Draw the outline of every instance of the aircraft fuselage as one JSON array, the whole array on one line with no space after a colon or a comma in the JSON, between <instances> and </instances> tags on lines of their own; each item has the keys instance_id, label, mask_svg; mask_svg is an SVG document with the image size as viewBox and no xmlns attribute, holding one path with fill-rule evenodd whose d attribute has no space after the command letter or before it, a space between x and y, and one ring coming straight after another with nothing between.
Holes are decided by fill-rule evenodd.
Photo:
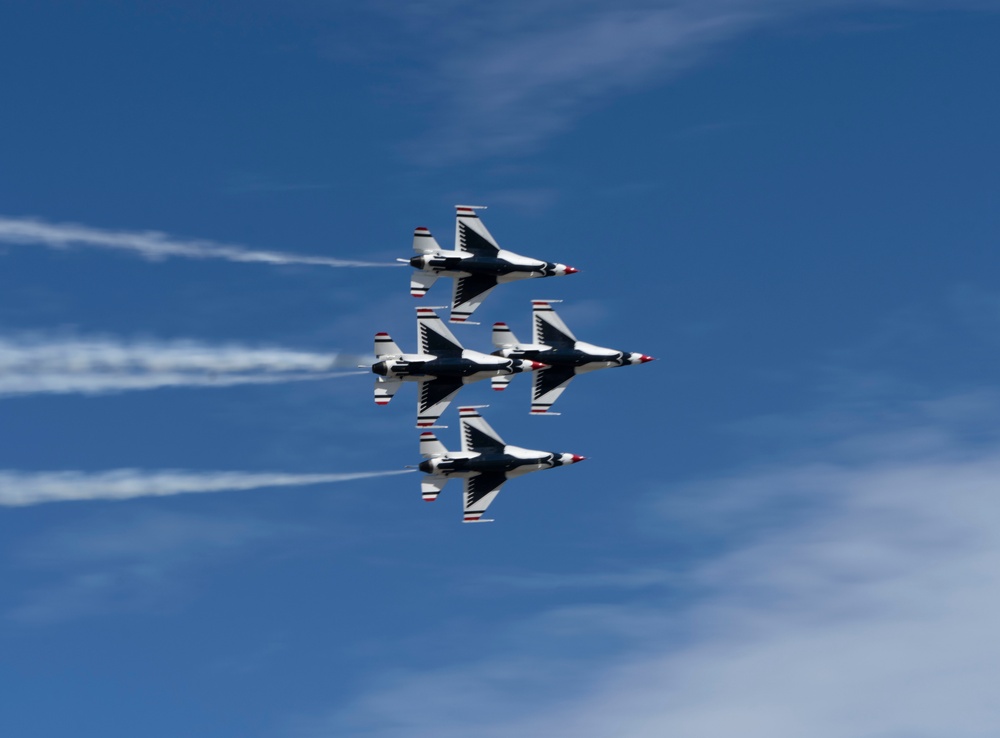
<instances>
[{"instance_id":1,"label":"aircraft fuselage","mask_svg":"<svg viewBox=\"0 0 1000 738\"><path fill-rule=\"evenodd\" d=\"M473 381L493 376L512 374L531 369L530 363L519 359L493 356L465 350L462 356L407 355L396 359L384 359L372 365L373 373L389 378L418 381L433 377L446 377Z\"/></svg>"},{"instance_id":2,"label":"aircraft fuselage","mask_svg":"<svg viewBox=\"0 0 1000 738\"><path fill-rule=\"evenodd\" d=\"M580 372L639 363L641 355L593 346L586 344L584 348L553 347L541 346L504 348L493 352L494 356L507 358L539 361L552 367L561 367L572 368ZM576 342L578 346L583 342Z\"/></svg>"},{"instance_id":3,"label":"aircraft fuselage","mask_svg":"<svg viewBox=\"0 0 1000 738\"><path fill-rule=\"evenodd\" d=\"M467 254L463 252L434 252L414 255L409 261L410 265L417 269L440 276L458 277L467 276L485 276L504 282L537 277L555 276L566 272L566 266L528 258L509 252L502 251L496 256L482 256Z\"/></svg>"},{"instance_id":4,"label":"aircraft fuselage","mask_svg":"<svg viewBox=\"0 0 1000 738\"><path fill-rule=\"evenodd\" d=\"M480 474L503 474L508 478L540 470L569 464L583 457L575 457L571 454L563 454L508 447L504 453L458 453L424 460L418 467L423 472L436 475L465 477Z\"/></svg>"}]
</instances>

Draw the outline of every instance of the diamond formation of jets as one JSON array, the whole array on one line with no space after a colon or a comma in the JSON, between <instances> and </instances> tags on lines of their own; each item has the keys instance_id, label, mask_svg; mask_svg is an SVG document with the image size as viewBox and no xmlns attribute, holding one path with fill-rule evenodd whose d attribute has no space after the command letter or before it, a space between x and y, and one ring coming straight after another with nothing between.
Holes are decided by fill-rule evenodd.
<instances>
[{"instance_id":1,"label":"diamond formation of jets","mask_svg":"<svg viewBox=\"0 0 1000 738\"><path fill-rule=\"evenodd\" d=\"M421 227L414 230L413 247L416 253L409 260L398 259L418 270L411 277L411 295L422 298L440 276L455 278L450 322L465 322L498 284L524 279L574 274L580 270L559 263L547 262L522 256L501 248L475 212L481 207L458 205L456 209L456 234L454 251L443 250L427 228Z\"/></svg>"},{"instance_id":2,"label":"diamond formation of jets","mask_svg":"<svg viewBox=\"0 0 1000 738\"><path fill-rule=\"evenodd\" d=\"M505 390L515 374L532 371L531 415L559 415L550 410L575 376L601 369L651 362L652 356L602 347L578 340L551 306L561 300L533 300L532 305L532 344L521 344L506 323L494 323L492 334L493 351L491 355L464 348L431 306L417 308L418 353L405 355L386 332L375 335L376 362L370 368L375 375L374 402L386 406L405 381L418 383L417 427L422 428L419 445L424 460L416 468L425 473L421 486L423 500L434 501L451 478L463 480L463 522L493 522L482 517L507 480L536 471L574 464L586 458L575 454L532 450L506 444L477 411L478 406L460 407L461 450L449 452L431 430L462 386L488 378L494 390ZM540 261L502 249L475 212L481 207L457 205L455 250L443 250L426 227L415 228L413 240L414 257L396 260L412 266L410 289L413 296L421 299L441 276L455 279L449 322L478 325L467 320L497 285L518 280L572 274L579 271L564 264Z\"/></svg>"},{"instance_id":3,"label":"diamond formation of jets","mask_svg":"<svg viewBox=\"0 0 1000 738\"><path fill-rule=\"evenodd\" d=\"M387 405L404 382L419 382L417 427L432 427L462 386L488 378L541 369L544 365L534 360L495 356L465 349L431 307L418 307L417 311L418 345L419 354L404 354L387 333L377 333L374 340L376 360L371 369L377 376L374 391L374 402L379 405Z\"/></svg>"},{"instance_id":4,"label":"diamond formation of jets","mask_svg":"<svg viewBox=\"0 0 1000 738\"><path fill-rule=\"evenodd\" d=\"M422 498L433 502L450 479L461 478L464 484L463 501L463 523L493 522L481 517L496 497L504 483L512 478L540 470L569 465L582 461L586 458L575 454L530 450L506 444L477 411L475 406L459 407L461 430L461 451L449 452L431 431L422 433L420 439L420 452L424 459L417 467L427 475L421 482Z\"/></svg>"},{"instance_id":5,"label":"diamond formation of jets","mask_svg":"<svg viewBox=\"0 0 1000 738\"><path fill-rule=\"evenodd\" d=\"M647 355L600 347L578 340L550 305L559 300L533 300L532 305L532 344L520 344L505 322L493 325L493 343L496 348L492 355L505 358L537 361L546 365L533 375L531 414L550 414L550 409L575 376L601 369L646 363L655 359ZM494 390L504 390L512 379L510 375L494 376L491 381Z\"/></svg>"}]
</instances>

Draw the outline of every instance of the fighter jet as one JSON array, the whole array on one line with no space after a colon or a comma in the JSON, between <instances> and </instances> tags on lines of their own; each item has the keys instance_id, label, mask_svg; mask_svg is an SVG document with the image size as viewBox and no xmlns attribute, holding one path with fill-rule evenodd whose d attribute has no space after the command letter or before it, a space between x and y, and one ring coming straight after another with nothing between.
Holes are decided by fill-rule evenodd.
<instances>
[{"instance_id":1,"label":"fighter jet","mask_svg":"<svg viewBox=\"0 0 1000 738\"><path fill-rule=\"evenodd\" d=\"M463 523L494 522L482 516L505 482L511 478L544 469L573 464L586 459L580 455L530 450L506 444L477 411L476 406L459 407L461 428L461 451L450 453L432 432L422 432L420 439L420 452L424 459L417 467L427 474L420 485L424 501L434 501L450 478L462 478L464 482L464 506Z\"/></svg>"},{"instance_id":2,"label":"fighter jet","mask_svg":"<svg viewBox=\"0 0 1000 738\"><path fill-rule=\"evenodd\" d=\"M556 276L577 273L577 269L558 263L545 262L525 257L500 248L475 212L481 206L467 206L457 205L456 210L456 228L455 249L451 251L442 250L427 228L419 227L414 232L413 247L416 254L407 261L418 271L411 276L411 295L422 298L440 276L454 277L454 288L450 322L465 322L498 284L524 279Z\"/></svg>"},{"instance_id":3,"label":"fighter jet","mask_svg":"<svg viewBox=\"0 0 1000 738\"><path fill-rule=\"evenodd\" d=\"M532 304L533 322L533 343L521 345L506 323L496 323L493 327L494 356L543 362L547 366L533 375L531 414L559 415L549 410L576 375L606 368L645 363L655 359L647 355L599 347L577 340L550 305L558 300L534 300ZM498 376L491 379L494 390L504 390L510 381L511 376Z\"/></svg>"},{"instance_id":4,"label":"fighter jet","mask_svg":"<svg viewBox=\"0 0 1000 738\"><path fill-rule=\"evenodd\" d=\"M513 374L542 368L545 364L529 359L510 359L464 349L431 307L419 307L417 311L418 343L420 354L404 354L386 332L376 333L374 341L376 363L370 368L377 376L374 391L374 400L377 405L387 405L404 381L419 382L417 427L432 427L460 388L464 385L490 377Z\"/></svg>"}]
</instances>

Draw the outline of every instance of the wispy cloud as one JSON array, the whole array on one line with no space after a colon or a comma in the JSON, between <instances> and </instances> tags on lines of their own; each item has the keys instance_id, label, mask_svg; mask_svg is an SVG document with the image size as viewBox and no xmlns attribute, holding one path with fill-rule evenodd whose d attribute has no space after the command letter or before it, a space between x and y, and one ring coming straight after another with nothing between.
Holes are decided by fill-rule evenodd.
<instances>
[{"instance_id":1,"label":"wispy cloud","mask_svg":"<svg viewBox=\"0 0 1000 738\"><path fill-rule=\"evenodd\" d=\"M172 387L225 386L323 380L362 373L336 371L347 368L354 369L369 356L298 351L273 347L258 347L229 344L214 345L188 340L160 341L148 339L129 341L106 337L55 337L33 334L0 338L0 396L46 393L73 393L96 394Z\"/></svg>"},{"instance_id":2,"label":"wispy cloud","mask_svg":"<svg viewBox=\"0 0 1000 738\"><path fill-rule=\"evenodd\" d=\"M545 139L566 129L584 112L620 94L665 81L702 61L725 43L754 31L793 19L837 9L861 10L887 8L901 10L931 8L966 9L997 8L991 0L819 0L807 3L790 0L686 0L609 2L605 0L558 0L472 7L445 1L417 3L403 12L414 39L435 40L433 62L423 62L419 84L428 99L440 98L447 101L435 109L435 130L413 150L417 159L433 164L529 152ZM390 13L399 14L398 7L392 4Z\"/></svg>"},{"instance_id":3,"label":"wispy cloud","mask_svg":"<svg viewBox=\"0 0 1000 738\"><path fill-rule=\"evenodd\" d=\"M223 471L194 471L172 470L156 471L128 468L102 472L64 471L30 472L11 470L0 470L0 506L24 506L56 501L119 500L141 497L169 496L178 494L241 491L266 488L327 484L409 473L409 469L368 472L328 474L300 474Z\"/></svg>"},{"instance_id":4,"label":"wispy cloud","mask_svg":"<svg viewBox=\"0 0 1000 738\"><path fill-rule=\"evenodd\" d=\"M539 613L492 634L499 647L475 661L384 675L351 705L301 728L309 736L361 733L372 736L548 735L557 736L714 736L735 734L756 738L868 736L942 736L986 738L1000 719L994 688L1000 645L993 633L1000 614L1000 494L1000 448L995 439L972 441L961 427L969 414L977 428L979 412L962 397L912 405L908 418L897 417L883 439L874 427L866 429L867 456L842 452L843 443L813 448L815 458L662 490L644 517L657 517L659 530L676 531L706 519L719 535L709 554L682 569L664 560L662 582L672 590L661 598L629 597L614 576L606 583L618 593L615 606L579 604ZM938 443L901 444L896 423L925 429ZM647 556L635 578L652 581L655 570ZM587 652L594 640L615 644L599 653Z\"/></svg>"},{"instance_id":5,"label":"wispy cloud","mask_svg":"<svg viewBox=\"0 0 1000 738\"><path fill-rule=\"evenodd\" d=\"M77 246L132 252L152 261L175 257L195 259L221 259L226 261L280 265L311 265L331 267L397 267L399 263L348 260L275 251L254 250L238 245L220 243L201 239L179 239L157 231L116 231L75 224L53 223L33 218L16 218L0 216L0 242L15 244L37 245L53 248L65 248Z\"/></svg>"},{"instance_id":6,"label":"wispy cloud","mask_svg":"<svg viewBox=\"0 0 1000 738\"><path fill-rule=\"evenodd\" d=\"M8 619L22 624L43 625L115 611L133 612L175 606L195 584L199 571L294 532L299 538L305 531L283 523L231 516L217 518L172 512L128 509L63 525L40 536L13 553L12 562L18 569L32 572L35 586L17 595L17 602L5 612Z\"/></svg>"}]
</instances>

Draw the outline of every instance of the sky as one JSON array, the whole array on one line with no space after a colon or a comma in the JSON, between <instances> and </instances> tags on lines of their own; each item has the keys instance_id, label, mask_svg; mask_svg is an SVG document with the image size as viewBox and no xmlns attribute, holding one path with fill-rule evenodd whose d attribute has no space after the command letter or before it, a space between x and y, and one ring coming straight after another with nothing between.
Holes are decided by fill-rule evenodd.
<instances>
[{"instance_id":1,"label":"sky","mask_svg":"<svg viewBox=\"0 0 1000 738\"><path fill-rule=\"evenodd\" d=\"M745 0L462 2L36 2L0 6L0 734L273 738L511 736L974 738L996 734L1000 604L1000 254L1000 97L1000 3L989 0ZM499 397L483 382L461 392L510 444L587 456L587 462L511 482L490 508L493 525L463 525L457 485L431 505L420 501L414 388L376 408L365 362L375 332L388 330L404 350L415 350L414 306L449 302L444 281L415 302L404 266L417 225L450 244L455 203L488 205L481 217L504 248L581 269L576 276L500 287L456 334L470 348L488 350L494 320L528 337L531 298L563 299L558 312L582 341L657 356L658 362L580 377L561 398L558 418L529 417L529 382L520 377ZM452 407L438 438L458 447L458 414Z\"/></svg>"}]
</instances>

